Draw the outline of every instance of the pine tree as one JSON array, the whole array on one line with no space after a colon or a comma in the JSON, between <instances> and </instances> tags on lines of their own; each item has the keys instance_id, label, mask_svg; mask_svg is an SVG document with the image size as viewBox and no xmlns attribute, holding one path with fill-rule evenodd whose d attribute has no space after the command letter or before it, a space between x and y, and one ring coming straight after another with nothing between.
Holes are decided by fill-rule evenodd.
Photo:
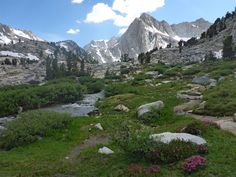
<instances>
[{"instance_id":1,"label":"pine tree","mask_svg":"<svg viewBox=\"0 0 236 177\"><path fill-rule=\"evenodd\" d=\"M64 63L62 63L59 68L60 76L62 76L62 77L66 75L66 67Z\"/></svg>"},{"instance_id":2,"label":"pine tree","mask_svg":"<svg viewBox=\"0 0 236 177\"><path fill-rule=\"evenodd\" d=\"M179 53L182 53L182 50L184 41L180 40L178 43L179 47Z\"/></svg>"},{"instance_id":3,"label":"pine tree","mask_svg":"<svg viewBox=\"0 0 236 177\"><path fill-rule=\"evenodd\" d=\"M53 79L59 77L59 73L58 62L57 58L56 58L52 60L52 77Z\"/></svg>"},{"instance_id":4,"label":"pine tree","mask_svg":"<svg viewBox=\"0 0 236 177\"><path fill-rule=\"evenodd\" d=\"M50 57L48 56L46 60L46 79L49 79L47 80L52 79L52 73L51 64L52 62Z\"/></svg>"},{"instance_id":5,"label":"pine tree","mask_svg":"<svg viewBox=\"0 0 236 177\"><path fill-rule=\"evenodd\" d=\"M223 48L223 57L226 58L232 58L234 57L233 42L233 36L231 35L232 36L227 36L224 41L223 44L224 45Z\"/></svg>"}]
</instances>

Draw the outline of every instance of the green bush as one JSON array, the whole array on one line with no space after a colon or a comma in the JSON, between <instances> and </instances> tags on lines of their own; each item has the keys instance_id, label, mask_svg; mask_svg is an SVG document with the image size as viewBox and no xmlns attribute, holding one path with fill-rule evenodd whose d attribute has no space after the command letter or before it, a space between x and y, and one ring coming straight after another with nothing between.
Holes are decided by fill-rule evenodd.
<instances>
[{"instance_id":1,"label":"green bush","mask_svg":"<svg viewBox=\"0 0 236 177\"><path fill-rule=\"evenodd\" d=\"M199 73L202 71L198 68L191 68L183 71L183 75L188 76L194 75Z\"/></svg>"},{"instance_id":2,"label":"green bush","mask_svg":"<svg viewBox=\"0 0 236 177\"><path fill-rule=\"evenodd\" d=\"M130 93L134 93L134 94L138 93L138 89L131 85L127 83L112 83L108 85L105 89L105 95L108 97L120 94Z\"/></svg>"},{"instance_id":3,"label":"green bush","mask_svg":"<svg viewBox=\"0 0 236 177\"><path fill-rule=\"evenodd\" d=\"M0 91L0 116L4 116L17 113L20 106L23 107L24 110L28 110L47 106L52 104L65 103L76 101L82 98L83 92L84 92L84 88L80 85L74 82L60 82L54 81L46 84L42 86L26 86L28 87L20 86L12 87L12 88L4 91Z\"/></svg>"},{"instance_id":4,"label":"green bush","mask_svg":"<svg viewBox=\"0 0 236 177\"><path fill-rule=\"evenodd\" d=\"M132 128L126 125L122 131L122 134L116 135L116 139L118 143L124 150L129 156L139 161L142 159L145 160L154 164L163 163L171 163L176 162L183 159L195 154L197 154L198 148L197 150L198 147L190 142L177 141L173 141L168 144L157 142L151 139L150 136L154 132L146 129L138 129L134 130L134 128Z\"/></svg>"},{"instance_id":5,"label":"green bush","mask_svg":"<svg viewBox=\"0 0 236 177\"><path fill-rule=\"evenodd\" d=\"M104 84L103 80L99 79L97 79L87 76L83 76L85 77L80 77L79 80L80 84L86 87L87 88L87 92L90 93L96 93L102 91L104 88Z\"/></svg>"},{"instance_id":6,"label":"green bush","mask_svg":"<svg viewBox=\"0 0 236 177\"><path fill-rule=\"evenodd\" d=\"M26 145L34 142L43 137L50 136L53 130L62 129L67 127L71 121L72 120L70 116L66 114L62 114L50 112L38 111L30 111L23 113L18 116L20 117L15 120L6 124L6 129L5 129L1 132L0 139L0 148L7 150L11 149L15 147Z\"/></svg>"},{"instance_id":7,"label":"green bush","mask_svg":"<svg viewBox=\"0 0 236 177\"><path fill-rule=\"evenodd\" d=\"M161 117L161 111L158 109L153 108L150 112L146 113L142 116L138 118L139 120L145 124L149 124L156 123L159 118Z\"/></svg>"},{"instance_id":8,"label":"green bush","mask_svg":"<svg viewBox=\"0 0 236 177\"><path fill-rule=\"evenodd\" d=\"M163 73L170 67L164 64L154 64L156 65L149 66L148 71L157 71L161 74L165 74Z\"/></svg>"}]
</instances>

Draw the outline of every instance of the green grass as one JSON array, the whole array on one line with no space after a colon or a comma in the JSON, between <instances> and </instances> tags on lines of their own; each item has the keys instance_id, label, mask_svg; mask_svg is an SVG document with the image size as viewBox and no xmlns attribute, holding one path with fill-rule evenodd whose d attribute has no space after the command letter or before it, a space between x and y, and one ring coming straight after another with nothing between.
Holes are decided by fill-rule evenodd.
<instances>
[{"instance_id":1,"label":"green grass","mask_svg":"<svg viewBox=\"0 0 236 177\"><path fill-rule=\"evenodd\" d=\"M204 99L206 102L207 103L205 109L196 110L197 113L206 114L204 115L221 116L233 116L235 112L236 106L236 79L232 78L230 78L220 82L217 86L206 91L205 91L204 95Z\"/></svg>"},{"instance_id":2,"label":"green grass","mask_svg":"<svg viewBox=\"0 0 236 177\"><path fill-rule=\"evenodd\" d=\"M158 87L150 87L143 84L132 85L132 81L125 84L120 83L112 84L108 83L109 93L107 98L98 102L97 105L102 114L99 118L92 117L88 118L75 118L68 127L59 131L53 131L53 135L45 138L32 144L21 147L15 148L9 151L0 151L0 176L4 177L19 176L42 176L46 177L55 176L55 174L68 175L82 177L90 177L94 176L105 177L111 176L116 177L120 176L124 177L128 177L127 168L131 163L139 163L148 166L149 162L129 157L126 153L113 138L106 146L115 151L115 153L107 156L98 154L97 152L101 145L84 150L77 158L73 164L64 158L70 154L71 149L80 144L89 137L94 135L115 136L122 133L122 124L129 124L138 129L144 127L156 133L167 132L176 132L185 127L191 123L196 122L192 118L183 116L178 116L173 113L173 107L183 102L176 98L176 93L181 90L186 89L188 82L180 80L172 83L164 84ZM184 174L181 169L181 161L173 164L161 164L161 173L156 176L169 177L177 177L190 176L196 177L203 176L232 177L236 176L236 147L236 140L235 136L231 134L214 127L210 127L201 134L208 141L209 154L206 155L207 161L207 167L190 175ZM165 106L161 112L161 117L151 126L145 125L136 118L136 111L139 106L146 103L152 102L158 100L162 100ZM118 104L123 104L129 108L130 112L126 113L113 111ZM101 131L95 129L89 130L90 124L94 124L100 122L105 130ZM206 69L199 74L207 73ZM114 92L111 88L116 89ZM160 79L155 81L161 81Z\"/></svg>"}]
</instances>

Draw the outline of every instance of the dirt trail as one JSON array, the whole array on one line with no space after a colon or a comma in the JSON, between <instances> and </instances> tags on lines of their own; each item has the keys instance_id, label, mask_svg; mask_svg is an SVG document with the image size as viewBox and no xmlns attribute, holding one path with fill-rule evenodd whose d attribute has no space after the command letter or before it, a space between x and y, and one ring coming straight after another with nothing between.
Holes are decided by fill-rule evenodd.
<instances>
[{"instance_id":1,"label":"dirt trail","mask_svg":"<svg viewBox=\"0 0 236 177\"><path fill-rule=\"evenodd\" d=\"M80 153L84 150L92 147L96 147L98 145L103 144L107 144L109 141L109 137L105 136L97 135L93 136L92 136L85 140L79 145L73 148L70 152L69 157L68 155L68 160L72 163L74 163L78 157Z\"/></svg>"},{"instance_id":2,"label":"dirt trail","mask_svg":"<svg viewBox=\"0 0 236 177\"><path fill-rule=\"evenodd\" d=\"M191 89L190 90L186 90L180 91L177 95L177 97L183 99L187 101L186 103L179 105L174 108L174 112L179 115L186 115L194 118L201 121L208 121L216 123L220 128L227 131L232 133L232 134L236 135L236 122L233 122L233 117L216 117L204 115L198 115L191 113L192 109L196 106L199 106L201 103L203 98L201 94L199 94L200 92L205 90L204 86L199 85L195 84L190 84Z\"/></svg>"}]
</instances>

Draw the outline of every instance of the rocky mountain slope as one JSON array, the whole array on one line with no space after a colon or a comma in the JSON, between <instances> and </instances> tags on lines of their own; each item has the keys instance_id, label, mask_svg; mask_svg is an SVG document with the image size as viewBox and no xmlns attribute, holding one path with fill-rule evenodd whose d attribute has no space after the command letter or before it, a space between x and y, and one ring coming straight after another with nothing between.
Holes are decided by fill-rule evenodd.
<instances>
[{"instance_id":1,"label":"rocky mountain slope","mask_svg":"<svg viewBox=\"0 0 236 177\"><path fill-rule=\"evenodd\" d=\"M78 46L75 42L70 40L57 42L48 42L41 39L29 31L15 29L6 25L0 25L0 85L16 84L29 83L37 81L38 82L44 80L46 71L45 63L45 59L49 56L53 58L56 56L59 62L65 62L70 52L76 55L79 60L85 60L85 63L97 63L85 50Z\"/></svg>"},{"instance_id":2,"label":"rocky mountain slope","mask_svg":"<svg viewBox=\"0 0 236 177\"><path fill-rule=\"evenodd\" d=\"M42 39L32 33L31 31L23 30L16 29L6 25L2 24L0 24L0 44L4 44L15 43L19 42L19 40L24 41L24 40L28 40L43 41Z\"/></svg>"},{"instance_id":3,"label":"rocky mountain slope","mask_svg":"<svg viewBox=\"0 0 236 177\"><path fill-rule=\"evenodd\" d=\"M174 25L170 25L165 21L157 21L155 18L145 13L140 16L140 17L135 19L131 24L125 33L119 38L113 38L108 41L93 41L89 44L83 48L89 53L97 60L103 63L108 62L118 61L122 54L129 54L130 57L137 57L140 53L149 51L156 47L160 48L161 47L165 48L170 42L173 45L177 45L178 41L182 39L186 40L192 37L199 37L203 31L205 31L211 24L203 19L199 19L193 22L187 22L179 24Z\"/></svg>"},{"instance_id":4,"label":"rocky mountain slope","mask_svg":"<svg viewBox=\"0 0 236 177\"><path fill-rule=\"evenodd\" d=\"M174 64L179 63L188 63L197 62L205 60L205 56L211 52L215 55L216 58L222 58L223 42L225 38L225 37L230 36L232 35L234 44L236 44L236 12L232 12L231 14L227 13L227 15L221 19L217 19L213 25L204 33L205 35L209 32L209 36L202 37L202 38L197 40L195 44L190 45L183 48L181 53L179 53L179 49L177 47L168 49L164 49L157 51L152 54L152 57L151 62L156 63L161 61L161 62ZM225 28L219 30L221 25L224 24ZM213 29L213 33L215 28L216 31L215 34L211 34Z\"/></svg>"}]
</instances>

